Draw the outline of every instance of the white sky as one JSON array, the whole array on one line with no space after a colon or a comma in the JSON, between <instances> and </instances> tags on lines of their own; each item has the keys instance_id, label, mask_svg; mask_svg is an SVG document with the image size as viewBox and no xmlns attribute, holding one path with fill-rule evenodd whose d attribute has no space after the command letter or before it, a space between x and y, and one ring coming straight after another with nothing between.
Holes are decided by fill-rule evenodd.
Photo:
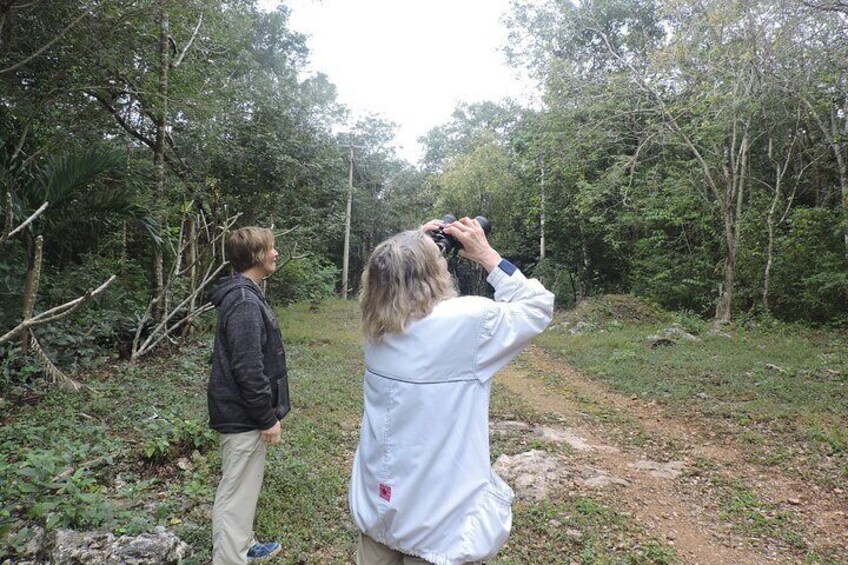
<instances>
[{"instance_id":1,"label":"white sky","mask_svg":"<svg viewBox=\"0 0 848 565\"><path fill-rule=\"evenodd\" d=\"M291 10L291 28L307 35L313 71L324 72L337 87L339 101L353 110L357 116L373 113L397 124L398 154L413 163L417 163L423 152L416 140L432 128L445 123L459 102L500 101L508 96L523 101L531 96L526 82L519 81L514 70L507 67L500 49L505 45L507 31L500 21L509 8L509 0L283 0ZM280 0L258 0L261 9L273 9Z\"/></svg>"}]
</instances>

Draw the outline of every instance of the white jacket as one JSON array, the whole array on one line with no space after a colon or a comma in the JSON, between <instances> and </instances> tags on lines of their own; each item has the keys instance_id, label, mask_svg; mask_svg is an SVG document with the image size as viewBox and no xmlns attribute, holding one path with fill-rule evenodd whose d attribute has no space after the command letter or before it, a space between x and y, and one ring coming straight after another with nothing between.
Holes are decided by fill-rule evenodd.
<instances>
[{"instance_id":1,"label":"white jacket","mask_svg":"<svg viewBox=\"0 0 848 565\"><path fill-rule=\"evenodd\" d=\"M394 549L440 565L449 565L487 559L494 555L507 539L512 523L511 505L514 493L491 469L488 428L488 412L492 378L551 322L555 297L536 280L530 280L505 260L486 279L495 288L495 301L481 297L462 297L441 301L426 318L409 323L405 333L385 335L379 342L365 346L364 415L350 483L349 500L353 521L364 534Z\"/></svg>"}]
</instances>

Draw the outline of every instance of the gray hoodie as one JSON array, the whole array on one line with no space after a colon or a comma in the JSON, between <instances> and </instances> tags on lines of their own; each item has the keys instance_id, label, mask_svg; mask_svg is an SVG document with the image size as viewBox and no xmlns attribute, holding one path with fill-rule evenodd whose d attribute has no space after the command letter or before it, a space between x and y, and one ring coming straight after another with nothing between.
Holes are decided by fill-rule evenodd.
<instances>
[{"instance_id":1,"label":"gray hoodie","mask_svg":"<svg viewBox=\"0 0 848 565\"><path fill-rule=\"evenodd\" d=\"M254 282L240 274L222 278L212 292L211 301L218 311L218 315L211 374L207 391L211 427L221 433L237 433L271 428L289 412L290 407L285 353L278 322L260 289Z\"/></svg>"}]
</instances>

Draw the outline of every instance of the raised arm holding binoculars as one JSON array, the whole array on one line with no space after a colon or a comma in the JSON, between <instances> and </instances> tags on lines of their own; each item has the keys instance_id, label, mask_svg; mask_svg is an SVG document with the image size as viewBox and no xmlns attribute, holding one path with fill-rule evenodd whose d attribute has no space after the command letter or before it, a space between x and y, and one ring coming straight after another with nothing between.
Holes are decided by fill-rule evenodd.
<instances>
[{"instance_id":1,"label":"raised arm holding binoculars","mask_svg":"<svg viewBox=\"0 0 848 565\"><path fill-rule=\"evenodd\" d=\"M489 456L488 409L493 377L551 322L554 298L537 280L528 279L491 247L486 236L485 218L453 220L430 220L418 230L403 232L381 243L371 254L362 276L362 317L365 342L364 409L360 440L352 470L349 499L352 517L361 533L357 547L357 564L364 565L383 563L432 563L447 565L478 561L492 557L504 543L511 528L513 491L492 470ZM495 292L494 300L475 296L459 297L444 256L452 250L483 267Z\"/></svg>"}]
</instances>

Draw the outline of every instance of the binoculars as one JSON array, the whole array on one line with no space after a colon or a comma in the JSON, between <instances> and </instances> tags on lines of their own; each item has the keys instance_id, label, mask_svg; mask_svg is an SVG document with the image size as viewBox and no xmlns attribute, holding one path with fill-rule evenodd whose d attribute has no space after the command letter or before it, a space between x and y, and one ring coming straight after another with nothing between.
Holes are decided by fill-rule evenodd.
<instances>
[{"instance_id":1,"label":"binoculars","mask_svg":"<svg viewBox=\"0 0 848 565\"><path fill-rule=\"evenodd\" d=\"M430 232L430 236L439 248L443 256L454 250L458 250L462 249L462 244L451 236L444 233L443 228L440 228L438 231ZM491 225L488 219L483 216L477 216L475 219L481 226L485 234L488 236L491 230ZM442 217L442 220L446 225L458 220L454 215L447 214Z\"/></svg>"}]
</instances>

